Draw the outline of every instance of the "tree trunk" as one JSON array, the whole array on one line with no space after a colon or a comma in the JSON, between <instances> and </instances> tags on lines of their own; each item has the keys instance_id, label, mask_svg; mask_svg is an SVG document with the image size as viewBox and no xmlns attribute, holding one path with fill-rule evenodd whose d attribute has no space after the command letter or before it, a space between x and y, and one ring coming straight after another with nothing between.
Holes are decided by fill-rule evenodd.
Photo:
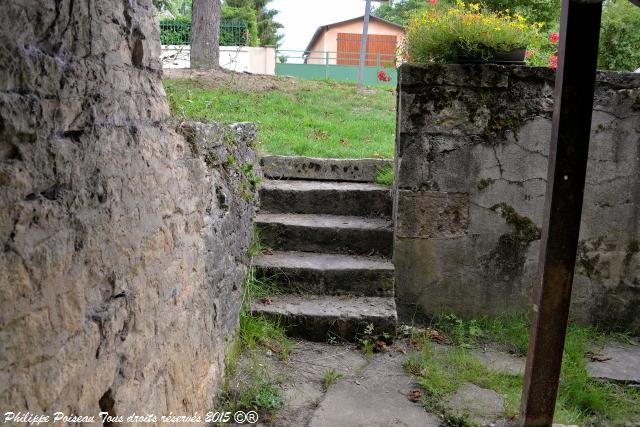
<instances>
[{"instance_id":1,"label":"tree trunk","mask_svg":"<svg viewBox=\"0 0 640 427\"><path fill-rule=\"evenodd\" d=\"M191 36L191 68L202 70L219 68L219 33L221 10L221 5L220 0L193 0L192 7Z\"/></svg>"}]
</instances>

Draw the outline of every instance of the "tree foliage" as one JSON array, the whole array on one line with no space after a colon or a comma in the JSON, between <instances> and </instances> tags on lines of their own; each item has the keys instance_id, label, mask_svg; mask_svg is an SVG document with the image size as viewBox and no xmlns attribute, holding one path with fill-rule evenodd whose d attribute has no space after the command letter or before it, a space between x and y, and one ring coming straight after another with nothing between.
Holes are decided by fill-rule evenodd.
<instances>
[{"instance_id":1,"label":"tree foliage","mask_svg":"<svg viewBox=\"0 0 640 427\"><path fill-rule=\"evenodd\" d=\"M561 0L483 0L482 3L488 8L493 11L507 11L522 14L530 22L535 23L540 22L545 24L545 28L550 29L556 29L559 24Z\"/></svg>"},{"instance_id":2,"label":"tree foliage","mask_svg":"<svg viewBox=\"0 0 640 427\"><path fill-rule=\"evenodd\" d=\"M640 66L640 9L626 0L611 0L606 3L603 15L600 45L599 67L604 69L633 71Z\"/></svg>"},{"instance_id":3,"label":"tree foliage","mask_svg":"<svg viewBox=\"0 0 640 427\"><path fill-rule=\"evenodd\" d=\"M232 7L227 5L226 1L222 7L222 21L241 21L246 23L248 34L248 46L259 46L258 26L257 15L255 9L244 7ZM221 45L234 45L226 39L224 34L221 34Z\"/></svg>"},{"instance_id":4,"label":"tree foliage","mask_svg":"<svg viewBox=\"0 0 640 427\"><path fill-rule=\"evenodd\" d=\"M509 10L509 12L522 14L530 23L543 22L549 28L556 28L559 21L560 11L560 0L478 0L474 2L479 3L491 11L496 12ZM401 0L393 3L393 5L385 4L376 9L373 13L376 16L404 26L406 25L414 14L428 7L431 2L424 0ZM456 5L456 0L438 0L438 4L443 5ZM466 1L466 3L475 3L472 1Z\"/></svg>"},{"instance_id":5,"label":"tree foliage","mask_svg":"<svg viewBox=\"0 0 640 427\"><path fill-rule=\"evenodd\" d=\"M275 17L280 11L268 9L267 6L272 0L225 0L225 5L229 7L238 8L244 8L256 10L259 44L262 46L270 45L277 46L282 36L277 33L278 29L283 28L283 25L275 21Z\"/></svg>"},{"instance_id":6,"label":"tree foliage","mask_svg":"<svg viewBox=\"0 0 640 427\"><path fill-rule=\"evenodd\" d=\"M158 11L167 11L171 13L174 17L185 16L191 17L192 7L192 0L153 0L154 5Z\"/></svg>"},{"instance_id":7,"label":"tree foliage","mask_svg":"<svg viewBox=\"0 0 640 427\"><path fill-rule=\"evenodd\" d=\"M400 25L406 26L413 15L423 9L424 9L427 3L425 0L402 0L393 3L393 5L386 3L375 9L371 14L375 16Z\"/></svg>"}]
</instances>

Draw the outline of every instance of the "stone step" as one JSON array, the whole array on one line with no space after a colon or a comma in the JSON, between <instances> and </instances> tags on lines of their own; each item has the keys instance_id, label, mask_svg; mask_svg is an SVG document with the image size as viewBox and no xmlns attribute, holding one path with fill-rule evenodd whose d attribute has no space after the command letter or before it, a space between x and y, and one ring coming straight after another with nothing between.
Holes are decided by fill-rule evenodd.
<instances>
[{"instance_id":1,"label":"stone step","mask_svg":"<svg viewBox=\"0 0 640 427\"><path fill-rule=\"evenodd\" d=\"M387 259L359 256L331 254L322 254L291 251L293 252L276 252L254 258L257 277L276 284L286 292L291 293L300 292L321 295L342 295L347 294L361 296L393 296L393 282L394 268L392 263Z\"/></svg>"},{"instance_id":2,"label":"stone step","mask_svg":"<svg viewBox=\"0 0 640 427\"><path fill-rule=\"evenodd\" d=\"M266 156L261 158L261 166L265 177L279 179L295 179L341 181L364 182L374 182L379 170L393 166L393 160L373 159L333 159L286 156Z\"/></svg>"},{"instance_id":3,"label":"stone step","mask_svg":"<svg viewBox=\"0 0 640 427\"><path fill-rule=\"evenodd\" d=\"M392 297L383 298L379 297L348 297L308 295L276 295L267 300L251 301L251 310L253 314L258 314L284 322L287 329L288 334L314 341L325 342L331 337L335 337L341 340L356 341L361 337L368 325L373 324L373 337L380 337L384 334L392 338L395 334L397 319L395 302Z\"/></svg>"},{"instance_id":4,"label":"stone step","mask_svg":"<svg viewBox=\"0 0 640 427\"><path fill-rule=\"evenodd\" d=\"M256 218L255 223L259 231L260 239L262 245L280 251L297 251L350 254L391 256L393 249L393 227L391 221L381 218L372 218L326 215L298 214L269 214L259 213Z\"/></svg>"},{"instance_id":5,"label":"stone step","mask_svg":"<svg viewBox=\"0 0 640 427\"><path fill-rule=\"evenodd\" d=\"M358 183L325 181L280 180L266 180L261 185L260 189L261 211L268 213L288 213L342 215L351 216L380 217L390 218L392 209L391 189L371 183Z\"/></svg>"}]
</instances>

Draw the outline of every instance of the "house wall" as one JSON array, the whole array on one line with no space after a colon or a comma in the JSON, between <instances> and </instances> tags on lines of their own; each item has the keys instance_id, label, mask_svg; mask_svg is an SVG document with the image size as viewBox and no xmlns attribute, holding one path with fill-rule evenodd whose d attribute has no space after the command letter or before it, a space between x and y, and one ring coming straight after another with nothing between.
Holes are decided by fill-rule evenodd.
<instances>
[{"instance_id":1,"label":"house wall","mask_svg":"<svg viewBox=\"0 0 640 427\"><path fill-rule=\"evenodd\" d=\"M445 311L468 317L528 312L531 306L531 290L536 277L546 186L549 145L552 125L554 74L551 69L486 65L420 66L405 64L400 68L396 152L395 241L394 248L396 293L401 317L410 318L418 311L432 317ZM640 114L640 74L600 72L597 79L580 239L573 289L571 316L576 321L640 333Z\"/></svg>"},{"instance_id":2,"label":"house wall","mask_svg":"<svg viewBox=\"0 0 640 427\"><path fill-rule=\"evenodd\" d=\"M355 21L344 24L333 26L324 32L323 36L319 37L311 50L313 51L330 52L329 60L329 64L336 64L337 60L336 51L337 53L337 39L338 33L345 33L362 34L363 30L363 21ZM376 20L369 21L369 34L386 35L394 35L398 37L398 46L404 41L404 32L396 27ZM325 59L322 54L312 53L307 63L312 64L325 64Z\"/></svg>"}]
</instances>

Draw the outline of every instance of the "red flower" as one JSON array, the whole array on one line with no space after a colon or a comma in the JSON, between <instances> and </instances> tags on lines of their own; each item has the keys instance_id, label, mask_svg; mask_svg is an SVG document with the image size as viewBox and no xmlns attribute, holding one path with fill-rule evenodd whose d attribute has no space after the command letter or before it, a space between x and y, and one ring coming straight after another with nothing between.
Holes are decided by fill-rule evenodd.
<instances>
[{"instance_id":1,"label":"red flower","mask_svg":"<svg viewBox=\"0 0 640 427\"><path fill-rule=\"evenodd\" d=\"M554 44L557 44L560 38L559 33L555 32L553 33L551 33L549 37L550 42Z\"/></svg>"},{"instance_id":2,"label":"red flower","mask_svg":"<svg viewBox=\"0 0 640 427\"><path fill-rule=\"evenodd\" d=\"M550 63L549 67L554 70L558 69L557 68L558 56L555 54L553 54L549 56Z\"/></svg>"},{"instance_id":3,"label":"red flower","mask_svg":"<svg viewBox=\"0 0 640 427\"><path fill-rule=\"evenodd\" d=\"M533 54L530 50L526 50L525 53L525 58L530 58Z\"/></svg>"},{"instance_id":4,"label":"red flower","mask_svg":"<svg viewBox=\"0 0 640 427\"><path fill-rule=\"evenodd\" d=\"M377 74L377 77L379 81L385 82L389 82L393 79L383 70L379 70Z\"/></svg>"},{"instance_id":5,"label":"red flower","mask_svg":"<svg viewBox=\"0 0 640 427\"><path fill-rule=\"evenodd\" d=\"M437 5L438 0L428 0L431 5Z\"/></svg>"}]
</instances>

